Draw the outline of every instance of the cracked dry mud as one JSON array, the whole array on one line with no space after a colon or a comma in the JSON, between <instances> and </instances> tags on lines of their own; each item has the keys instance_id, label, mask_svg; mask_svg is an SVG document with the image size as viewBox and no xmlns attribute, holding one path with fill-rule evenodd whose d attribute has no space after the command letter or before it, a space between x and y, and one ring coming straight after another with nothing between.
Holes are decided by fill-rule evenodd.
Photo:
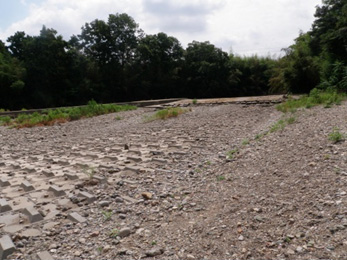
<instances>
[{"instance_id":1,"label":"cracked dry mud","mask_svg":"<svg viewBox=\"0 0 347 260\"><path fill-rule=\"evenodd\" d=\"M87 119L49 127L37 127L29 129L10 129L0 126L0 180L1 192L0 209L1 245L10 246L8 259L260 259L347 259L347 142L333 143L327 138L336 126L343 132L347 132L346 103L327 109L320 107L295 112L296 121L282 129L255 140L284 115L273 107L222 105L192 107L192 111L173 119L144 122L144 116L151 114L154 110L146 108ZM238 148L232 159L226 157L227 152Z\"/></svg>"}]
</instances>

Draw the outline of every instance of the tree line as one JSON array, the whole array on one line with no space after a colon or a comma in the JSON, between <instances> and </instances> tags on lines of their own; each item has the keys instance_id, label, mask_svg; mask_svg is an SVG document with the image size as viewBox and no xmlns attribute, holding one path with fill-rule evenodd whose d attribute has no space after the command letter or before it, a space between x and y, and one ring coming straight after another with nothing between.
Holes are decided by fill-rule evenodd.
<instances>
[{"instance_id":1,"label":"tree line","mask_svg":"<svg viewBox=\"0 0 347 260\"><path fill-rule=\"evenodd\" d=\"M276 93L306 93L315 88L335 88L341 91L347 91L347 5L345 0L323 0L322 5L316 7L315 20L310 31L299 35L295 40L294 44L285 49L285 55L279 58L251 56L245 57L226 53L209 42L201 42L193 41L184 49L179 40L162 32L152 35L146 35L133 18L126 14L110 14L107 21L97 19L83 26L79 35L73 35L68 42L54 29L43 27L38 36L31 36L23 32L17 32L7 39L7 45L0 40L0 108L14 109L65 106L84 104L93 99L101 103L176 97L204 98L261 95Z\"/></svg>"}]
</instances>

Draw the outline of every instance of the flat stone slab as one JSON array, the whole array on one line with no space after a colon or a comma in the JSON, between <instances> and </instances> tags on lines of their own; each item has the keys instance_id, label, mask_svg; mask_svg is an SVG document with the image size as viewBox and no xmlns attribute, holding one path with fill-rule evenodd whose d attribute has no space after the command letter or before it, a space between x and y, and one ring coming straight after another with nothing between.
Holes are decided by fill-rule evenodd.
<instances>
[{"instance_id":1,"label":"flat stone slab","mask_svg":"<svg viewBox=\"0 0 347 260\"><path fill-rule=\"evenodd\" d=\"M11 238L7 235L6 235L0 238L0 260L1 260L5 259L15 251L15 246Z\"/></svg>"}]
</instances>

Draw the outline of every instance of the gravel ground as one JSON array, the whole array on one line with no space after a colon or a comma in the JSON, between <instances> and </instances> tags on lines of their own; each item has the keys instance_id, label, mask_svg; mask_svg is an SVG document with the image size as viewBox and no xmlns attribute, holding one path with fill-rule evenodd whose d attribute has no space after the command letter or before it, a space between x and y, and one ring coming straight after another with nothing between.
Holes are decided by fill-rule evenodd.
<instances>
[{"instance_id":1,"label":"gravel ground","mask_svg":"<svg viewBox=\"0 0 347 260\"><path fill-rule=\"evenodd\" d=\"M38 222L25 225L19 230L8 232L2 227L0 235L9 234L17 249L9 258L16 259L35 259L37 252L47 251L54 259L347 259L347 142L332 143L327 137L337 126L340 132L347 133L346 103L327 109L321 107L299 110L295 114L284 115L273 107L230 105L208 105L192 107L191 111L176 118L146 122L145 117L154 112L150 109L142 108L137 110L101 116L49 127L39 127L28 129L11 129L0 127L1 157L3 163L0 169L1 177L12 172L38 185L42 183L59 184L67 193L59 197L48 197L47 188L41 196L30 192L23 195L32 200L44 219ZM278 120L291 117L293 121L282 129L264 135ZM50 179L34 179L45 170L50 170L56 175ZM67 216L75 211L87 221L72 222ZM87 192L95 197L95 201L87 202L78 196L79 192ZM75 173L80 177L76 180L64 179L62 173ZM10 194L4 189L1 196L12 202ZM82 165L87 165L89 170L82 170ZM31 166L34 171L26 172ZM99 175L104 179L94 179Z\"/></svg>"}]
</instances>

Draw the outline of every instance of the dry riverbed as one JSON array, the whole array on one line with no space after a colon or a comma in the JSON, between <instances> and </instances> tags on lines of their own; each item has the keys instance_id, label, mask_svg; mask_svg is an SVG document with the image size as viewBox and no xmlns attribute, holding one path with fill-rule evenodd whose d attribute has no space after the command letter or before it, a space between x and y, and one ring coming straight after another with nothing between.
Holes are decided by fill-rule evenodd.
<instances>
[{"instance_id":1,"label":"dry riverbed","mask_svg":"<svg viewBox=\"0 0 347 260\"><path fill-rule=\"evenodd\" d=\"M347 103L327 109L317 107L296 112L286 126L265 135L284 115L271 106L233 104L193 106L191 111L176 118L146 122L145 118L155 111L147 108L101 116L49 127L38 127L27 129L10 129L0 126L0 176L1 180L0 237L9 239L11 248L9 259L157 259L347 259L347 142L334 143L327 138L337 126L342 133L347 133Z\"/></svg>"}]
</instances>

